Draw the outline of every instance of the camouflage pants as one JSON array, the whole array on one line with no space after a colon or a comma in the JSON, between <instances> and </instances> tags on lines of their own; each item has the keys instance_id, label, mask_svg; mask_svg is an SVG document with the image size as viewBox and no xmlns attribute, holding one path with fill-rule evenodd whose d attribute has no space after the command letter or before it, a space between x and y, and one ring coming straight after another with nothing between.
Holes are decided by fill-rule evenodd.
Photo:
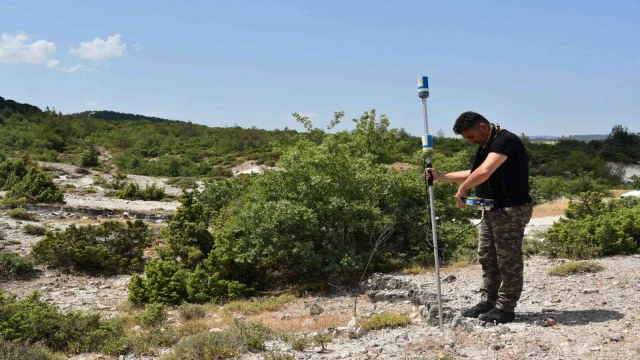
<instances>
[{"instance_id":1,"label":"camouflage pants","mask_svg":"<svg viewBox=\"0 0 640 360\"><path fill-rule=\"evenodd\" d=\"M484 221L480 227L478 245L478 255L483 271L482 300L495 305L501 309L510 312L514 311L521 294L523 285L523 263L522 244L525 227L531 218L533 207L530 203L519 206L495 209L486 212Z\"/></svg>"}]
</instances>

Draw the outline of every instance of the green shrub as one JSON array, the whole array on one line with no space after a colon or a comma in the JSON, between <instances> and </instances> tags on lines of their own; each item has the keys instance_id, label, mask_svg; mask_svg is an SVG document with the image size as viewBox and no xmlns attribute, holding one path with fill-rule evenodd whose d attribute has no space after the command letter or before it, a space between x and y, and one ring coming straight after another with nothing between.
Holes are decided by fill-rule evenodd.
<instances>
[{"instance_id":1,"label":"green shrub","mask_svg":"<svg viewBox=\"0 0 640 360\"><path fill-rule=\"evenodd\" d=\"M99 157L100 153L97 148L94 144L91 144L84 152L82 155L81 165L84 167L94 167L99 165Z\"/></svg>"},{"instance_id":2,"label":"green shrub","mask_svg":"<svg viewBox=\"0 0 640 360\"><path fill-rule=\"evenodd\" d=\"M24 177L19 179L13 175L8 179L5 185L8 189L6 197L15 199L26 198L29 202L46 203L62 203L64 196L60 189L49 177L36 167L32 167Z\"/></svg>"},{"instance_id":3,"label":"green shrub","mask_svg":"<svg viewBox=\"0 0 640 360\"><path fill-rule=\"evenodd\" d=\"M148 327L156 327L160 326L164 324L168 318L168 314L164 306L164 305L156 303L146 304L144 312L139 315L139 319L142 324Z\"/></svg>"},{"instance_id":4,"label":"green shrub","mask_svg":"<svg viewBox=\"0 0 640 360\"><path fill-rule=\"evenodd\" d=\"M142 220L129 221L125 224L115 221L108 221L96 226L91 225L77 227L73 224L63 231L51 231L33 247L32 254L40 262L51 267L84 272L114 274L143 270L143 250L151 244L150 230Z\"/></svg>"},{"instance_id":5,"label":"green shrub","mask_svg":"<svg viewBox=\"0 0 640 360\"><path fill-rule=\"evenodd\" d=\"M288 342L291 346L293 350L300 351L304 351L309 345L310 341L306 336L302 335L294 335L288 339Z\"/></svg>"},{"instance_id":6,"label":"green shrub","mask_svg":"<svg viewBox=\"0 0 640 360\"><path fill-rule=\"evenodd\" d=\"M597 262L589 261L583 261L579 262L567 262L557 265L553 267L548 271L548 275L557 276L565 276L586 273L595 273L605 269L605 267Z\"/></svg>"},{"instance_id":7,"label":"green shrub","mask_svg":"<svg viewBox=\"0 0 640 360\"><path fill-rule=\"evenodd\" d=\"M207 313L206 309L204 306L197 304L182 304L178 309L180 316L182 320L187 321L192 319L196 319L205 317Z\"/></svg>"},{"instance_id":8,"label":"green shrub","mask_svg":"<svg viewBox=\"0 0 640 360\"><path fill-rule=\"evenodd\" d=\"M370 330L375 329L389 328L402 327L409 325L411 322L410 318L406 315L392 312L385 312L383 313L374 315L363 324L365 328Z\"/></svg>"},{"instance_id":9,"label":"green shrub","mask_svg":"<svg viewBox=\"0 0 640 360\"><path fill-rule=\"evenodd\" d=\"M29 235L42 236L46 234L47 230L45 227L36 225L26 224L23 228L24 233Z\"/></svg>"},{"instance_id":10,"label":"green shrub","mask_svg":"<svg viewBox=\"0 0 640 360\"><path fill-rule=\"evenodd\" d=\"M0 277L23 276L33 272L34 266L34 261L29 257L23 257L18 254L12 252L4 251L0 251Z\"/></svg>"},{"instance_id":11,"label":"green shrub","mask_svg":"<svg viewBox=\"0 0 640 360\"><path fill-rule=\"evenodd\" d=\"M102 346L116 338L122 337L123 329L114 322L103 321L99 314L84 314L77 312L63 314L49 304L40 300L37 292L18 300L15 295L9 295L0 291L0 338L10 341L26 342L33 343L40 342L53 350L74 353L93 351L99 351Z\"/></svg>"},{"instance_id":12,"label":"green shrub","mask_svg":"<svg viewBox=\"0 0 640 360\"><path fill-rule=\"evenodd\" d=\"M40 344L32 344L25 342L13 342L0 338L0 360L63 360L64 357L52 354L50 351Z\"/></svg>"},{"instance_id":13,"label":"green shrub","mask_svg":"<svg viewBox=\"0 0 640 360\"><path fill-rule=\"evenodd\" d=\"M544 250L545 245L543 241L534 238L528 237L524 237L523 242L522 251L524 255L528 255L528 256L541 254Z\"/></svg>"},{"instance_id":14,"label":"green shrub","mask_svg":"<svg viewBox=\"0 0 640 360\"><path fill-rule=\"evenodd\" d=\"M186 284L189 274L188 270L181 268L173 262L156 259L149 262L145 267L145 277L134 274L128 286L129 292L129 300L136 305L144 304L148 302L178 305L182 303L187 297L187 291Z\"/></svg>"},{"instance_id":15,"label":"green shrub","mask_svg":"<svg viewBox=\"0 0 640 360\"><path fill-rule=\"evenodd\" d=\"M585 259L611 255L636 253L640 248L640 199L629 198L614 199L605 204L602 200L602 194L588 193L583 193L578 201L571 201L566 211L567 219L561 219L552 226L544 243L546 252L553 257L561 257L575 259Z\"/></svg>"},{"instance_id":16,"label":"green shrub","mask_svg":"<svg viewBox=\"0 0 640 360\"><path fill-rule=\"evenodd\" d=\"M151 185L146 184L144 188L142 188L136 183L129 183L121 190L116 192L115 195L118 198L136 200L148 200L146 201L155 200L162 200L165 196L164 187L159 187L154 183Z\"/></svg>"},{"instance_id":17,"label":"green shrub","mask_svg":"<svg viewBox=\"0 0 640 360\"><path fill-rule=\"evenodd\" d=\"M33 213L29 212L22 208L16 208L11 210L7 213L9 217L20 220L31 221L37 221L38 217L36 213Z\"/></svg>"}]
</instances>

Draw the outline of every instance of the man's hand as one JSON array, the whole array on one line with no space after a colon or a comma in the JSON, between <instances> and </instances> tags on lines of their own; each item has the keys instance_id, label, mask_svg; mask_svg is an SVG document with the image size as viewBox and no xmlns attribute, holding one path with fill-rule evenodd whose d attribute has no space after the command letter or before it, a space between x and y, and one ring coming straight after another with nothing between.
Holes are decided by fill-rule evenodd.
<instances>
[{"instance_id":1,"label":"man's hand","mask_svg":"<svg viewBox=\"0 0 640 360\"><path fill-rule=\"evenodd\" d=\"M425 179L428 181L432 176L434 181L440 180L441 175L436 169L430 168L426 168L425 171Z\"/></svg>"},{"instance_id":2,"label":"man's hand","mask_svg":"<svg viewBox=\"0 0 640 360\"><path fill-rule=\"evenodd\" d=\"M461 208L465 206L465 204L462 200L462 197L465 196L465 192L461 191L461 188L463 187L460 187L455 195L456 203L457 201L457 206Z\"/></svg>"}]
</instances>

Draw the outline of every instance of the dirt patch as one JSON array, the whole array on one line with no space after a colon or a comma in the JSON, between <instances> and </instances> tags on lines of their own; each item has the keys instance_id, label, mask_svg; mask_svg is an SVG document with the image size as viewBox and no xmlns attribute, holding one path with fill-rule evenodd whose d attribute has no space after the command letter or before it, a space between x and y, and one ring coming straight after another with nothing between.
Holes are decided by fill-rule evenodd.
<instances>
[{"instance_id":1,"label":"dirt patch","mask_svg":"<svg viewBox=\"0 0 640 360\"><path fill-rule=\"evenodd\" d=\"M615 190L610 190L612 194L613 197L616 198L621 197L619 196L625 193L631 191L627 189L613 189Z\"/></svg>"},{"instance_id":2,"label":"dirt patch","mask_svg":"<svg viewBox=\"0 0 640 360\"><path fill-rule=\"evenodd\" d=\"M557 200L550 202L545 203L535 206L533 212L533 218L537 218L555 216L560 216L564 215L564 212L568 205L569 201L565 199L560 199L562 200Z\"/></svg>"},{"instance_id":3,"label":"dirt patch","mask_svg":"<svg viewBox=\"0 0 640 360\"><path fill-rule=\"evenodd\" d=\"M394 169L399 170L405 170L419 168L419 167L413 164L400 162L396 162L396 163L385 165L384 164L385 167Z\"/></svg>"},{"instance_id":4,"label":"dirt patch","mask_svg":"<svg viewBox=\"0 0 640 360\"><path fill-rule=\"evenodd\" d=\"M231 169L234 173L236 172L240 172L249 170L257 166L257 161L255 160L248 160L241 164L233 167Z\"/></svg>"}]
</instances>

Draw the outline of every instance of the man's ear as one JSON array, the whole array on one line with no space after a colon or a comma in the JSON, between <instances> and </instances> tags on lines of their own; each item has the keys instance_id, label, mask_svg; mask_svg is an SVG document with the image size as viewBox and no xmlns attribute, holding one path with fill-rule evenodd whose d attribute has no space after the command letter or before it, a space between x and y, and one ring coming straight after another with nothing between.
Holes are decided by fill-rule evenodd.
<instances>
[{"instance_id":1,"label":"man's ear","mask_svg":"<svg viewBox=\"0 0 640 360\"><path fill-rule=\"evenodd\" d=\"M490 129L490 125L482 122L481 122L477 124L477 129L483 131L481 132L486 132Z\"/></svg>"}]
</instances>

